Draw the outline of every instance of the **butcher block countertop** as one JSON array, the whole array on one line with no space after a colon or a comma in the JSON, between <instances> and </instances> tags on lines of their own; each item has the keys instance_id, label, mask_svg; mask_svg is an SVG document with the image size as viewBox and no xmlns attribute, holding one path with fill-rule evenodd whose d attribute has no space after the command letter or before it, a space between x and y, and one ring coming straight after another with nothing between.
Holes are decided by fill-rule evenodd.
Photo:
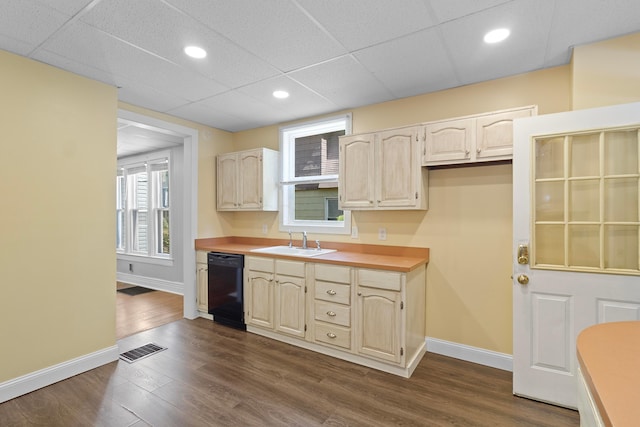
<instances>
[{"instance_id":1,"label":"butcher block countertop","mask_svg":"<svg viewBox=\"0 0 640 427\"><path fill-rule=\"evenodd\" d=\"M605 425L617 427L636 426L640 425L640 321L628 321L597 324L582 331L579 335L577 341L577 352L581 370Z\"/></svg>"},{"instance_id":2,"label":"butcher block countertop","mask_svg":"<svg viewBox=\"0 0 640 427\"><path fill-rule=\"evenodd\" d=\"M248 237L222 237L220 238L195 239L195 250L221 252L276 258L302 260L315 263L340 264L354 267L369 268L402 272L408 272L429 263L429 248L424 248L359 244L328 242L321 242L321 248L334 249L338 251L312 257L301 257L251 252L252 249L289 244L289 239L252 238ZM293 240L293 246L301 247L301 240ZM315 240L309 239L309 247L315 247Z\"/></svg>"}]
</instances>

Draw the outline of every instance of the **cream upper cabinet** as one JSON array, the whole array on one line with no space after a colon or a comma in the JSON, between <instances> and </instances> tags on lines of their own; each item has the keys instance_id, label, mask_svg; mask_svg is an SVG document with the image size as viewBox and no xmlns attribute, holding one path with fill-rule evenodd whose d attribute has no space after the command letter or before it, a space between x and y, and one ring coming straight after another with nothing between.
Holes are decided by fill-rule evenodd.
<instances>
[{"instance_id":1,"label":"cream upper cabinet","mask_svg":"<svg viewBox=\"0 0 640 427\"><path fill-rule=\"evenodd\" d=\"M452 119L424 124L423 166L429 166L470 163L511 159L513 154L513 120L517 118L528 117L536 114L538 109L534 106L526 107Z\"/></svg>"},{"instance_id":2,"label":"cream upper cabinet","mask_svg":"<svg viewBox=\"0 0 640 427\"><path fill-rule=\"evenodd\" d=\"M363 210L408 209L427 209L427 171L422 169L420 159L421 136L418 127L410 127L387 130L368 134L340 137L340 147L339 204L341 209Z\"/></svg>"},{"instance_id":3,"label":"cream upper cabinet","mask_svg":"<svg viewBox=\"0 0 640 427\"><path fill-rule=\"evenodd\" d=\"M374 190L375 164L375 134L363 134L340 137L339 148L339 204L341 209L368 209L374 206L375 194Z\"/></svg>"},{"instance_id":4,"label":"cream upper cabinet","mask_svg":"<svg viewBox=\"0 0 640 427\"><path fill-rule=\"evenodd\" d=\"M471 153L473 125L472 120L468 119L431 123L425 126L424 158L423 163L430 164L444 162L458 161L462 162L471 161Z\"/></svg>"},{"instance_id":5,"label":"cream upper cabinet","mask_svg":"<svg viewBox=\"0 0 640 427\"><path fill-rule=\"evenodd\" d=\"M278 152L264 148L249 150L219 155L217 159L217 209L221 211L228 210L277 211L278 207L277 175L278 167Z\"/></svg>"},{"instance_id":6,"label":"cream upper cabinet","mask_svg":"<svg viewBox=\"0 0 640 427\"><path fill-rule=\"evenodd\" d=\"M196 296L197 300L197 308L199 312L208 313L208 275L207 252L201 251L196 251L196 274L197 292Z\"/></svg>"}]
</instances>

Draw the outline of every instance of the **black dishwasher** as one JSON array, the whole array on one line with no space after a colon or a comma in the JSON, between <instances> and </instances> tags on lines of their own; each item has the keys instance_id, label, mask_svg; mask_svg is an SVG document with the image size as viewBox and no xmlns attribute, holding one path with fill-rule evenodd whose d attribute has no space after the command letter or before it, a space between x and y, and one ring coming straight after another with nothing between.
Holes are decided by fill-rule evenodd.
<instances>
[{"instance_id":1,"label":"black dishwasher","mask_svg":"<svg viewBox=\"0 0 640 427\"><path fill-rule=\"evenodd\" d=\"M208 313L213 315L214 322L233 327L239 329L246 330L243 313L243 275L244 255L212 252L209 252L207 257L208 263Z\"/></svg>"}]
</instances>

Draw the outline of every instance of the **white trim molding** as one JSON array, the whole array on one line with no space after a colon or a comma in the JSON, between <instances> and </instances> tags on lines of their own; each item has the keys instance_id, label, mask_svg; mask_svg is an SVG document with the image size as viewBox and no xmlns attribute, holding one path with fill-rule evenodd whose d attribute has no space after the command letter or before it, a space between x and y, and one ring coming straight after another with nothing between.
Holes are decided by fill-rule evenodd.
<instances>
[{"instance_id":1,"label":"white trim molding","mask_svg":"<svg viewBox=\"0 0 640 427\"><path fill-rule=\"evenodd\" d=\"M130 274L119 272L117 272L117 281L133 285L141 286L147 288L163 291L180 295L184 295L184 287L183 283L169 281L161 279Z\"/></svg>"},{"instance_id":2,"label":"white trim molding","mask_svg":"<svg viewBox=\"0 0 640 427\"><path fill-rule=\"evenodd\" d=\"M118 360L119 356L118 346L114 345L95 352L54 365L25 375L17 378L0 383L0 404L4 402L82 373L114 361Z\"/></svg>"},{"instance_id":3,"label":"white trim molding","mask_svg":"<svg viewBox=\"0 0 640 427\"><path fill-rule=\"evenodd\" d=\"M513 359L512 355L492 351L447 341L434 338L427 337L426 340L427 351L430 352L491 367L512 372L513 370Z\"/></svg>"}]
</instances>

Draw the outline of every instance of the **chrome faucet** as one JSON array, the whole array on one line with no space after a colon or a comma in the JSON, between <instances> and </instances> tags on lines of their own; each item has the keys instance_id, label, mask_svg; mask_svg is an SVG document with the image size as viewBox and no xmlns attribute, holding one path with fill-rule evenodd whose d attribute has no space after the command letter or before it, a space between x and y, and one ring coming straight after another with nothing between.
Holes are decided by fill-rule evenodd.
<instances>
[{"instance_id":1,"label":"chrome faucet","mask_svg":"<svg viewBox=\"0 0 640 427\"><path fill-rule=\"evenodd\" d=\"M307 249L307 235L306 231L303 231L302 234L303 234L302 245L302 249Z\"/></svg>"}]
</instances>

